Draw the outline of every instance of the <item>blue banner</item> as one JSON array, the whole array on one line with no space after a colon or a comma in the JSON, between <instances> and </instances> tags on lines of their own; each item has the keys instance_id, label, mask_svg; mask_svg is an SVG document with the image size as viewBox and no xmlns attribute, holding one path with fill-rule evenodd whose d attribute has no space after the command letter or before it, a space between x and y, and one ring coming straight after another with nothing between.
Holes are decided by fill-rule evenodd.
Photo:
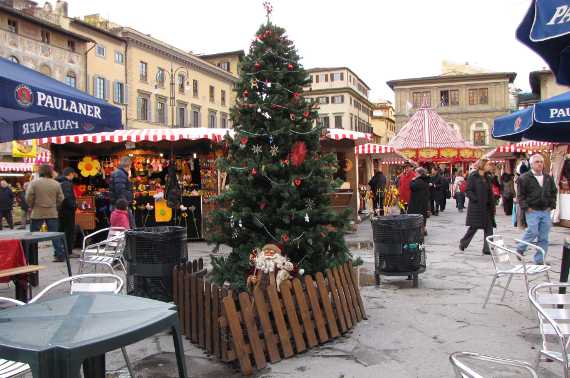
<instances>
[{"instance_id":1,"label":"blue banner","mask_svg":"<svg viewBox=\"0 0 570 378\"><path fill-rule=\"evenodd\" d=\"M566 0L535 0L535 15L530 35L530 39L535 42L542 41L553 38L556 38L566 34L570 33L570 1Z\"/></svg>"}]
</instances>

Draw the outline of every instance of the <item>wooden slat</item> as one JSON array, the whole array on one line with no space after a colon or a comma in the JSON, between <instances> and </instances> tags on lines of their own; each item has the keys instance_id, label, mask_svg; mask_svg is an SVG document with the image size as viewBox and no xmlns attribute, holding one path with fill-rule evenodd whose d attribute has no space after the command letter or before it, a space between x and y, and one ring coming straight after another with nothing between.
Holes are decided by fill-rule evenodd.
<instances>
[{"instance_id":1,"label":"wooden slat","mask_svg":"<svg viewBox=\"0 0 570 378\"><path fill-rule=\"evenodd\" d=\"M198 307L198 317L197 315L198 323L198 340L199 344L203 349L205 346L205 324L204 301L204 282L202 278L197 278L197 293L198 299L197 303Z\"/></svg>"},{"instance_id":2,"label":"wooden slat","mask_svg":"<svg viewBox=\"0 0 570 378\"><path fill-rule=\"evenodd\" d=\"M346 283L346 286L349 291L351 297L352 305L354 309L358 322L362 321L362 316L359 305L352 282L352 275L348 272L347 268L347 264L344 264L339 267L342 278ZM350 262L347 263L350 264Z\"/></svg>"},{"instance_id":3,"label":"wooden slat","mask_svg":"<svg viewBox=\"0 0 570 378\"><path fill-rule=\"evenodd\" d=\"M364 304L363 303L360 290L358 283L359 282L357 277L358 273L358 271L353 267L351 262L347 262L347 269L350 274L350 278L352 279L352 282L355 293L362 316L363 319L367 319L367 317Z\"/></svg>"},{"instance_id":4,"label":"wooden slat","mask_svg":"<svg viewBox=\"0 0 570 378\"><path fill-rule=\"evenodd\" d=\"M263 349L262 342L259 337L259 332L256 324L256 320L252 305L248 293L242 292L239 296L239 300L242 318L243 316L243 321L246 327L249 343L257 369L262 369L267 366Z\"/></svg>"},{"instance_id":5,"label":"wooden slat","mask_svg":"<svg viewBox=\"0 0 570 378\"><path fill-rule=\"evenodd\" d=\"M228 337L230 333L228 324L223 307L223 300L228 294L228 290L225 288L221 288L220 297L221 312L220 323L220 352L222 356L222 361L233 361L238 357L232 356L230 358L230 345Z\"/></svg>"},{"instance_id":6,"label":"wooden slat","mask_svg":"<svg viewBox=\"0 0 570 378\"><path fill-rule=\"evenodd\" d=\"M289 326L295 342L296 352L300 353L306 350L306 345L303 336L303 331L300 324L296 311L296 307L291 294L291 282L287 280L281 283L280 290L281 296L286 312Z\"/></svg>"},{"instance_id":7,"label":"wooden slat","mask_svg":"<svg viewBox=\"0 0 570 378\"><path fill-rule=\"evenodd\" d=\"M233 348L240 364L241 370L244 375L250 375L253 371L250 359L248 354L245 350L245 340L244 340L241 326L233 298L229 297L223 298L224 311L232 337Z\"/></svg>"},{"instance_id":8,"label":"wooden slat","mask_svg":"<svg viewBox=\"0 0 570 378\"><path fill-rule=\"evenodd\" d=\"M184 297L183 301L184 307L184 318L183 320L185 324L185 332L186 338L190 339L191 335L191 286L190 281L191 283L191 278L189 270L192 266L189 263L183 266L183 281L184 293L183 297Z\"/></svg>"},{"instance_id":9,"label":"wooden slat","mask_svg":"<svg viewBox=\"0 0 570 378\"><path fill-rule=\"evenodd\" d=\"M281 345L282 352L285 358L291 357L294 353L290 340L288 329L286 325L285 320L282 309L281 304L275 285L269 285L267 292L275 324Z\"/></svg>"},{"instance_id":10,"label":"wooden slat","mask_svg":"<svg viewBox=\"0 0 570 378\"><path fill-rule=\"evenodd\" d=\"M211 317L212 331L212 353L221 359L220 338L220 328L218 319L219 319L221 313L220 310L220 302L219 298L220 292L219 288L216 284L212 284L212 293L211 297L212 305Z\"/></svg>"},{"instance_id":11,"label":"wooden slat","mask_svg":"<svg viewBox=\"0 0 570 378\"><path fill-rule=\"evenodd\" d=\"M314 325L311 319L308 306L305 297L300 280L296 278L292 280L293 289L294 287L295 296L299 309L304 328L308 346L313 347L318 344L315 333L314 329Z\"/></svg>"},{"instance_id":12,"label":"wooden slat","mask_svg":"<svg viewBox=\"0 0 570 378\"><path fill-rule=\"evenodd\" d=\"M340 286L342 287L343 294L344 294L347 305L351 319L352 325L353 327L358 321L356 315L355 310L352 303L352 299L350 294L350 290L348 289L346 281L344 280L344 276L340 267L336 267L335 269L337 273L338 279L337 283L338 282L340 282Z\"/></svg>"},{"instance_id":13,"label":"wooden slat","mask_svg":"<svg viewBox=\"0 0 570 378\"><path fill-rule=\"evenodd\" d=\"M333 275L330 269L326 271L327 279L327 283L334 303L336 315L336 319L338 319L338 325L339 323L341 333L345 333L348 329L347 326L345 314L342 306L342 302L339 295Z\"/></svg>"},{"instance_id":14,"label":"wooden slat","mask_svg":"<svg viewBox=\"0 0 570 378\"><path fill-rule=\"evenodd\" d=\"M34 273L46 268L46 266L40 265L24 265L26 266L22 266L14 268L0 270L0 278L10 277L15 275L22 274Z\"/></svg>"},{"instance_id":15,"label":"wooden slat","mask_svg":"<svg viewBox=\"0 0 570 378\"><path fill-rule=\"evenodd\" d=\"M306 275L304 278L305 284L305 288L307 292L312 311L313 319L315 323L320 343L324 343L329 340L329 337L326 329L324 316L319 303L318 296L314 281L310 275Z\"/></svg>"},{"instance_id":16,"label":"wooden slat","mask_svg":"<svg viewBox=\"0 0 570 378\"><path fill-rule=\"evenodd\" d=\"M331 269L332 274L334 278L335 285L339 295L346 322L347 328L352 328L353 324L352 317L347 304L347 297L344 290L339 274L338 270L335 266L335 268Z\"/></svg>"},{"instance_id":17,"label":"wooden slat","mask_svg":"<svg viewBox=\"0 0 570 378\"><path fill-rule=\"evenodd\" d=\"M191 306L190 315L191 315L190 319L191 325L191 340L194 344L198 343L198 294L197 277L192 273L190 282ZM193 260L192 266L193 270L196 266L197 269L197 262Z\"/></svg>"},{"instance_id":18,"label":"wooden slat","mask_svg":"<svg viewBox=\"0 0 570 378\"><path fill-rule=\"evenodd\" d=\"M325 314L329 332L331 337L334 338L340 336L337 324L337 319L335 318L329 292L326 286L323 274L321 272L317 272L315 276L317 284L318 291L323 308Z\"/></svg>"},{"instance_id":19,"label":"wooden slat","mask_svg":"<svg viewBox=\"0 0 570 378\"><path fill-rule=\"evenodd\" d=\"M199 258L198 263L198 270L202 270L203 268L203 259L201 258Z\"/></svg>"},{"instance_id":20,"label":"wooden slat","mask_svg":"<svg viewBox=\"0 0 570 378\"><path fill-rule=\"evenodd\" d=\"M212 311L211 296L211 284L207 279L204 282L204 316L205 338L205 347L208 353L213 354L212 339L212 319L211 315Z\"/></svg>"},{"instance_id":21,"label":"wooden slat","mask_svg":"<svg viewBox=\"0 0 570 378\"><path fill-rule=\"evenodd\" d=\"M198 262L197 260L193 260L192 263L192 273L194 273L198 271Z\"/></svg>"},{"instance_id":22,"label":"wooden slat","mask_svg":"<svg viewBox=\"0 0 570 378\"><path fill-rule=\"evenodd\" d=\"M263 336L271 363L279 362L281 359L278 348L277 338L273 331L273 329L269 315L269 311L263 291L260 287L256 287L253 292L254 296L254 302L258 317L262 326Z\"/></svg>"}]
</instances>

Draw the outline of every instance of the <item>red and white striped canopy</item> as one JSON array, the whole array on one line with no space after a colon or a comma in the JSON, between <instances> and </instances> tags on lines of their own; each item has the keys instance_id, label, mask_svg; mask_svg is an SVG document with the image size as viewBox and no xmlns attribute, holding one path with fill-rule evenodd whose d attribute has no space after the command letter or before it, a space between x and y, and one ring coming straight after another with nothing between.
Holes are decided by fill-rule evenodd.
<instances>
[{"instance_id":1,"label":"red and white striped canopy","mask_svg":"<svg viewBox=\"0 0 570 378\"><path fill-rule=\"evenodd\" d=\"M50 142L55 144L76 143L100 143L109 142L113 143L136 142L151 142L168 141L191 140L207 139L216 142L221 141L226 134L232 131L226 128L184 128L168 129L138 129L118 130L111 132L62 136L43 138L39 140L41 144Z\"/></svg>"},{"instance_id":2,"label":"red and white striped canopy","mask_svg":"<svg viewBox=\"0 0 570 378\"><path fill-rule=\"evenodd\" d=\"M46 164L51 162L51 154L50 150L40 149L37 153L36 157L30 158L25 158L23 159L25 163Z\"/></svg>"},{"instance_id":3,"label":"red and white striped canopy","mask_svg":"<svg viewBox=\"0 0 570 378\"><path fill-rule=\"evenodd\" d=\"M0 172L32 172L33 168L33 163L15 162L0 162Z\"/></svg>"},{"instance_id":4,"label":"red and white striped canopy","mask_svg":"<svg viewBox=\"0 0 570 378\"><path fill-rule=\"evenodd\" d=\"M371 157L375 159L380 159L381 164L403 164L406 162L412 162L404 156L399 153L396 149L390 146L378 144L370 143L355 146L355 153L358 155L366 155Z\"/></svg>"},{"instance_id":5,"label":"red and white striped canopy","mask_svg":"<svg viewBox=\"0 0 570 378\"><path fill-rule=\"evenodd\" d=\"M512 144L508 144L497 147L497 152L530 152L530 153L538 151L542 151L552 149L552 143L548 142L544 142L528 140L529 141L524 141Z\"/></svg>"},{"instance_id":6,"label":"red and white striped canopy","mask_svg":"<svg viewBox=\"0 0 570 378\"><path fill-rule=\"evenodd\" d=\"M389 145L398 149L413 148L429 148L458 147L472 147L471 143L464 140L459 133L437 114L432 108L426 107L421 107L410 119L408 122L389 143Z\"/></svg>"},{"instance_id":7,"label":"red and white striped canopy","mask_svg":"<svg viewBox=\"0 0 570 378\"><path fill-rule=\"evenodd\" d=\"M355 131L343 129L334 129L328 128L325 136L329 139L338 140L346 139L355 140L371 140L373 136L369 133L366 133Z\"/></svg>"}]
</instances>

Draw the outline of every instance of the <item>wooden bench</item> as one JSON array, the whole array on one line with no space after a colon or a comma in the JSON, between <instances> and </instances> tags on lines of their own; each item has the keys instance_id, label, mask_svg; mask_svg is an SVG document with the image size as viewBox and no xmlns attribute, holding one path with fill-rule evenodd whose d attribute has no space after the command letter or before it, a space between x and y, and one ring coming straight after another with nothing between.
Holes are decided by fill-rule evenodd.
<instances>
[{"instance_id":1,"label":"wooden bench","mask_svg":"<svg viewBox=\"0 0 570 378\"><path fill-rule=\"evenodd\" d=\"M42 265L27 265L15 268L7 269L0 270L0 278L4 278L9 277L20 275L27 275L38 272L38 271L47 268ZM22 280L15 280L15 298L24 302L28 302L28 299L32 297L32 286L27 278L26 283L26 287L21 287Z\"/></svg>"}]
</instances>

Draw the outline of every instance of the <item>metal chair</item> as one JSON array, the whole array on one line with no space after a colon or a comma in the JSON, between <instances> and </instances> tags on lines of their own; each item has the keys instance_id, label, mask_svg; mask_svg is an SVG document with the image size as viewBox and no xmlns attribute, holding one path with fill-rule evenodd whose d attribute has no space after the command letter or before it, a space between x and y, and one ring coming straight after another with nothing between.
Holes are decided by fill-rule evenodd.
<instances>
[{"instance_id":1,"label":"metal chair","mask_svg":"<svg viewBox=\"0 0 570 378\"><path fill-rule=\"evenodd\" d=\"M27 373L31 371L29 365L21 362L12 361L3 359L0 359L0 378L4 378L21 377ZM0 303L5 302L18 305L25 305L25 303L11 298L0 297Z\"/></svg>"},{"instance_id":2,"label":"metal chair","mask_svg":"<svg viewBox=\"0 0 570 378\"><path fill-rule=\"evenodd\" d=\"M565 294L566 288L570 288L570 283L542 283L532 288L528 294L531 305L537 311L539 324L539 329L542 340L542 345L539 351L536 363L536 368L540 364L542 357L560 362L563 366L565 378L570 378L569 348L570 340L570 294ZM564 294L552 294L555 292L562 287ZM546 289L549 293L545 293Z\"/></svg>"},{"instance_id":3,"label":"metal chair","mask_svg":"<svg viewBox=\"0 0 570 378\"><path fill-rule=\"evenodd\" d=\"M67 283L71 283L70 294L81 293L110 293L119 294L123 288L124 282L119 276L111 274L97 273L92 274L83 274L64 278L49 285L34 297L29 303L33 303L38 301L46 294L54 288ZM121 347L121 350L131 377L135 377L134 372L126 351L126 347ZM110 279L112 282L79 282L88 279Z\"/></svg>"},{"instance_id":4,"label":"metal chair","mask_svg":"<svg viewBox=\"0 0 570 378\"><path fill-rule=\"evenodd\" d=\"M114 227L110 227L95 232L86 236L83 241L83 246L79 262L79 274L82 274L85 264L91 264L95 266L95 273L97 270L97 266L102 265L108 267L111 273L115 273L114 265L118 264L125 273L126 271L125 263L123 259L123 252L125 245L125 239L124 228ZM104 233L107 232L107 238L99 242L88 244L96 236Z\"/></svg>"},{"instance_id":5,"label":"metal chair","mask_svg":"<svg viewBox=\"0 0 570 378\"><path fill-rule=\"evenodd\" d=\"M501 303L503 301L510 284L513 276L518 276L522 277L528 293L529 287L529 276L536 276L544 273L550 282L550 278L548 272L552 267L545 265L528 264L525 260L524 257L513 249L507 247L501 235L493 235L486 238L489 246L493 263L495 270L495 274L482 307L485 308L497 280L503 277L509 277L505 287L498 285L495 285L504 289L501 299ZM541 253L545 256L544 250L538 246L515 239L516 242L520 242L528 245L529 249L533 249Z\"/></svg>"},{"instance_id":6,"label":"metal chair","mask_svg":"<svg viewBox=\"0 0 570 378\"><path fill-rule=\"evenodd\" d=\"M464 363L465 360L487 362L489 369L493 369L493 377L497 377L497 373L500 373L499 367L509 367L509 370L517 370L517 373L525 375L516 375L521 377L525 376L533 378L538 378L538 375L531 365L526 362L479 354L471 352L454 352L449 358L457 378L484 378L485 376L477 372L473 366L471 367Z\"/></svg>"}]
</instances>

